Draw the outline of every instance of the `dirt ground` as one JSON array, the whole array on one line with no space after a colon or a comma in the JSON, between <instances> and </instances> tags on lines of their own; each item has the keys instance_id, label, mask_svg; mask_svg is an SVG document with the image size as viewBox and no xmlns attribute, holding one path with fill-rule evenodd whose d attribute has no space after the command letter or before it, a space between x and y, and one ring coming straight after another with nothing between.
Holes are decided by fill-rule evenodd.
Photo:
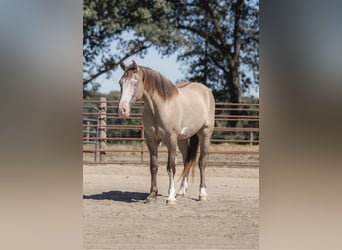
<instances>
[{"instance_id":1,"label":"dirt ground","mask_svg":"<svg viewBox=\"0 0 342 250\"><path fill-rule=\"evenodd\" d=\"M241 249L258 249L259 209L259 168L243 168L207 167L207 191L210 198L205 202L198 201L199 177L199 172L196 168L195 179L190 185L187 195L182 198L177 198L177 205L166 205L168 179L165 166L159 166L158 181L159 196L156 202L145 204L144 200L150 187L149 167L142 165L137 166L127 165L99 165L95 166L85 165L83 169L84 173L84 194L83 198L84 212L84 249ZM182 169L177 167L176 179ZM176 182L176 189L179 189L180 182Z\"/></svg>"}]
</instances>

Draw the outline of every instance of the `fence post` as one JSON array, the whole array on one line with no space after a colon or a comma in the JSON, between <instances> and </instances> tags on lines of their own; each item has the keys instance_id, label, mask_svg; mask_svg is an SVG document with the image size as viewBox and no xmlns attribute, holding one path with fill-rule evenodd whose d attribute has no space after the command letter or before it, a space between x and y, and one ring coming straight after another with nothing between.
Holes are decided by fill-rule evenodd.
<instances>
[{"instance_id":1,"label":"fence post","mask_svg":"<svg viewBox=\"0 0 342 250\"><path fill-rule=\"evenodd\" d=\"M90 139L90 121L87 121L86 126L86 142L88 143Z\"/></svg>"},{"instance_id":2,"label":"fence post","mask_svg":"<svg viewBox=\"0 0 342 250\"><path fill-rule=\"evenodd\" d=\"M107 102L105 97L101 97L100 99L99 112L99 144L100 158L100 162L105 162L106 153L105 148L106 150L106 118L107 106Z\"/></svg>"},{"instance_id":3,"label":"fence post","mask_svg":"<svg viewBox=\"0 0 342 250\"><path fill-rule=\"evenodd\" d=\"M253 139L254 135L252 130L250 133L250 146L254 145L253 144L254 138Z\"/></svg>"}]
</instances>

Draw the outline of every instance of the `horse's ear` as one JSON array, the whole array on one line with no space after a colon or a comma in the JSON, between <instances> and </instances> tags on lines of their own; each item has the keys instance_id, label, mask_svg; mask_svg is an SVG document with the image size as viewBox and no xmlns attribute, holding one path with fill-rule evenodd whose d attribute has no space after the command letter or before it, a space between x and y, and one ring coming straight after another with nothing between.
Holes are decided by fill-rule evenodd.
<instances>
[{"instance_id":1,"label":"horse's ear","mask_svg":"<svg viewBox=\"0 0 342 250\"><path fill-rule=\"evenodd\" d=\"M126 71L127 67L127 66L124 62L120 62L120 66L123 71Z\"/></svg>"},{"instance_id":2,"label":"horse's ear","mask_svg":"<svg viewBox=\"0 0 342 250\"><path fill-rule=\"evenodd\" d=\"M132 59L133 69L135 71L137 71L138 67L137 63L133 60Z\"/></svg>"}]
</instances>

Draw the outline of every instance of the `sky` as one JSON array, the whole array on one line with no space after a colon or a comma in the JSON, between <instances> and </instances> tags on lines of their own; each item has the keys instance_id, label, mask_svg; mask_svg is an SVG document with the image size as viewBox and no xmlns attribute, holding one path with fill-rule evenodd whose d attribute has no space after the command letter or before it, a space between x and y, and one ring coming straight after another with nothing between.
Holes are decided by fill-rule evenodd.
<instances>
[{"instance_id":1,"label":"sky","mask_svg":"<svg viewBox=\"0 0 342 250\"><path fill-rule=\"evenodd\" d=\"M158 53L156 49L150 48L146 55L143 59L139 57L132 57L124 62L128 65L132 63L132 59L135 60L138 65L146 66L151 68L157 71L170 80L175 83L179 82L181 79L185 79L186 74L181 69L181 64L177 60L177 55L176 53L170 56L163 56ZM105 74L101 76L97 79L101 86L99 89L99 93L107 94L111 91L116 90L114 91L119 91L119 84L118 84L123 72L119 66L116 70L114 70L110 78L111 79L107 79ZM258 90L251 90L247 95L259 96Z\"/></svg>"},{"instance_id":2,"label":"sky","mask_svg":"<svg viewBox=\"0 0 342 250\"><path fill-rule=\"evenodd\" d=\"M175 83L186 76L182 73L180 69L180 64L176 62L177 56L176 54L167 57L167 56L162 57L154 48L150 48L147 53L147 54L143 59L139 57L132 57L124 62L128 65L132 63L132 59L136 61L138 65L149 67L157 71L170 80ZM119 84L118 84L123 72L119 66L113 73L110 78L111 79L106 79L105 75L100 76L97 81L102 85L99 89L99 93L108 93L114 90L119 90Z\"/></svg>"}]
</instances>

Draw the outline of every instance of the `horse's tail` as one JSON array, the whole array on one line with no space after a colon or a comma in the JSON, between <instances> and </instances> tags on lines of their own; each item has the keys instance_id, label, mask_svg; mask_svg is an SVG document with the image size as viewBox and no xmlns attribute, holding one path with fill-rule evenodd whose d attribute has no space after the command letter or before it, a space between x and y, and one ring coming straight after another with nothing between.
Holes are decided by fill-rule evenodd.
<instances>
[{"instance_id":1,"label":"horse's tail","mask_svg":"<svg viewBox=\"0 0 342 250\"><path fill-rule=\"evenodd\" d=\"M194 167L196 159L199 144L199 140L197 134L196 134L191 137L190 138L190 142L188 146L186 160L184 166L183 172L181 173L180 178L182 178L189 175L189 174L192 169L192 177L194 177L194 172L195 168Z\"/></svg>"}]
</instances>

